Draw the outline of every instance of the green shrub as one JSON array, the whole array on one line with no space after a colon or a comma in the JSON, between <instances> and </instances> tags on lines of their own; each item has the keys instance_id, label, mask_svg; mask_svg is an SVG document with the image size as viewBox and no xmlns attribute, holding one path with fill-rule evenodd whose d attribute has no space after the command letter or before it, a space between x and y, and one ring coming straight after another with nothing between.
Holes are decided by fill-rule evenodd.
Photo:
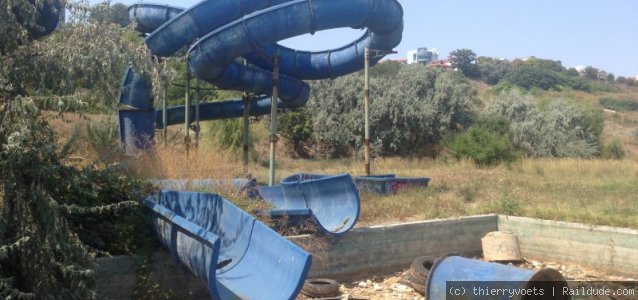
<instances>
[{"instance_id":1,"label":"green shrub","mask_svg":"<svg viewBox=\"0 0 638 300\"><path fill-rule=\"evenodd\" d=\"M607 97L599 99L600 105L605 108L616 111L638 111L638 101L634 100L622 99L618 99Z\"/></svg>"},{"instance_id":2,"label":"green shrub","mask_svg":"<svg viewBox=\"0 0 638 300\"><path fill-rule=\"evenodd\" d=\"M398 155L416 155L426 153L447 134L469 126L474 116L475 110L474 93L466 79L457 72L444 72L416 65L402 67L395 76L372 77L370 81L371 89L370 119L372 148L375 155L389 156ZM364 128L363 78L358 73L333 80L325 80L311 83L312 90L308 110L312 112L313 138L317 146L318 155L326 157L342 157L357 154L363 146Z\"/></svg>"},{"instance_id":3,"label":"green shrub","mask_svg":"<svg viewBox=\"0 0 638 300\"><path fill-rule=\"evenodd\" d=\"M568 87L576 90L587 91L587 92L591 91L591 86L585 81L579 78L571 77L563 72L531 66L523 65L507 73L503 80L508 83L519 87L528 90L536 88L544 90L560 90L564 87Z\"/></svg>"},{"instance_id":4,"label":"green shrub","mask_svg":"<svg viewBox=\"0 0 638 300\"><path fill-rule=\"evenodd\" d=\"M602 112L598 109L591 108L581 104L560 99L555 99L540 107L532 97L515 90L501 94L498 99L487 108L488 115L504 118L510 122L509 137L515 148L530 156L539 157L571 157L588 158L597 155L600 151L600 137L602 133L603 123Z\"/></svg>"},{"instance_id":5,"label":"green shrub","mask_svg":"<svg viewBox=\"0 0 638 300\"><path fill-rule=\"evenodd\" d=\"M92 151L98 154L98 159L103 162L111 162L120 155L120 147L118 122L116 118L108 117L102 120L94 121L87 123L86 128L86 140Z\"/></svg>"},{"instance_id":6,"label":"green shrub","mask_svg":"<svg viewBox=\"0 0 638 300\"><path fill-rule=\"evenodd\" d=\"M602 149L602 154L601 156L606 159L614 159L619 160L623 159L626 155L626 153L623 146L622 141L616 138L605 144Z\"/></svg>"},{"instance_id":7,"label":"green shrub","mask_svg":"<svg viewBox=\"0 0 638 300\"><path fill-rule=\"evenodd\" d=\"M517 157L510 142L507 137L496 131L493 131L476 125L469 128L467 132L459 134L453 137L449 146L456 158L469 158L480 165L493 165L502 162L513 162Z\"/></svg>"},{"instance_id":8,"label":"green shrub","mask_svg":"<svg viewBox=\"0 0 638 300\"><path fill-rule=\"evenodd\" d=\"M308 141L312 136L313 130L310 112L305 108L301 108L299 109L285 112L279 119L278 129L280 134L289 141L298 155L304 155L307 153L303 153L302 145Z\"/></svg>"}]
</instances>

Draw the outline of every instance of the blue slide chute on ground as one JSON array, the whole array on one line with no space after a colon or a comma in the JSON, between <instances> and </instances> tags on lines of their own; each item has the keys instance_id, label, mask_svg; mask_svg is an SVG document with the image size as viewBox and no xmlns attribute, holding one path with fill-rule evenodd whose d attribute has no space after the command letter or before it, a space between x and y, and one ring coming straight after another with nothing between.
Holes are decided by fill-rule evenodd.
<instances>
[{"instance_id":1,"label":"blue slide chute on ground","mask_svg":"<svg viewBox=\"0 0 638 300\"><path fill-rule=\"evenodd\" d=\"M283 179L280 186L266 187L259 187L259 194L266 201L273 205L274 209L262 213L273 218L286 216L295 220L301 220L305 218L313 218L319 231L329 236L338 237L343 235L353 228L358 220L360 213L360 199L359 194L351 176L347 174L333 176L323 175L297 174Z\"/></svg>"},{"instance_id":2,"label":"blue slide chute on ground","mask_svg":"<svg viewBox=\"0 0 638 300\"><path fill-rule=\"evenodd\" d=\"M208 286L212 299L263 299L267 300L294 299L300 291L311 265L311 256L300 248L217 194L204 193L163 191L144 200L144 204L151 210L151 221L160 240L171 252L173 256L190 271L205 282Z\"/></svg>"},{"instance_id":3,"label":"blue slide chute on ground","mask_svg":"<svg viewBox=\"0 0 638 300\"><path fill-rule=\"evenodd\" d=\"M162 57L174 55L180 49L190 46L188 53L191 70L196 77L222 88L250 92L258 95L251 104L250 115L262 115L270 112L270 101L268 97L272 92L273 81L272 71L275 52L280 54L279 107L299 107L307 102L309 95L309 86L301 80L333 78L361 70L364 65L364 47L389 51L400 43L403 29L403 11L398 1L394 0L217 0L213 1L203 1L186 10L157 4L136 4L129 8L130 17L138 24L137 29L147 34L146 43L153 54ZM142 104L122 96L123 104L130 106L123 118L125 124L121 126L121 139L127 151L148 146L148 139L153 137L153 133L146 124L154 123L156 128L162 128L161 111L151 114L152 98ZM323 51L299 51L278 45L278 41L304 34L323 30L343 27L368 28L360 39L340 48ZM230 101L204 104L200 109L200 120L209 120L241 117L243 113L243 102L239 99ZM150 94L150 85L124 81L123 92L131 94ZM171 107L169 111L167 125L177 124L183 120L185 107ZM239 57L245 58L250 64L246 65L236 62ZM381 58L376 58L370 62L374 64Z\"/></svg>"}]
</instances>

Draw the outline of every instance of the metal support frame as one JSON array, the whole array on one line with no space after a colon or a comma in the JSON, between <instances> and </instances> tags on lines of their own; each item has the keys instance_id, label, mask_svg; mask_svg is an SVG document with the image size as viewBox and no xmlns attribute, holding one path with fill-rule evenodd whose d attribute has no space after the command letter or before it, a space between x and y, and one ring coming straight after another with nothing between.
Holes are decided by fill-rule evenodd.
<instances>
[{"instance_id":1,"label":"metal support frame","mask_svg":"<svg viewBox=\"0 0 638 300\"><path fill-rule=\"evenodd\" d=\"M200 80L196 78L195 85L195 138L195 147L199 149L200 135L201 128L200 125L200 100L201 96L200 91Z\"/></svg>"},{"instance_id":2,"label":"metal support frame","mask_svg":"<svg viewBox=\"0 0 638 300\"><path fill-rule=\"evenodd\" d=\"M185 105L185 134L184 141L186 153L188 157L190 150L190 118L189 120L190 114L190 104L191 106L190 97L190 88L191 80L190 63L187 57L186 64L186 82Z\"/></svg>"},{"instance_id":3,"label":"metal support frame","mask_svg":"<svg viewBox=\"0 0 638 300\"><path fill-rule=\"evenodd\" d=\"M364 112L365 118L364 122L365 126L365 135L364 139L365 155L365 172L366 176L370 176L370 144L369 111L369 98L370 94L369 85L369 74L370 54L370 50L367 46L365 49L365 76L364 99Z\"/></svg>"},{"instance_id":4,"label":"metal support frame","mask_svg":"<svg viewBox=\"0 0 638 300\"><path fill-rule=\"evenodd\" d=\"M274 59L273 70L273 90L271 104L271 112L270 145L270 157L269 180L269 186L274 186L275 182L275 158L276 144L278 139L277 136L277 105L279 90L279 62L280 58L279 49L277 49Z\"/></svg>"},{"instance_id":5,"label":"metal support frame","mask_svg":"<svg viewBox=\"0 0 638 300\"><path fill-rule=\"evenodd\" d=\"M250 104L250 100L251 98L249 93L245 93L242 97L244 107L243 124L243 170L245 175L248 175L249 151L249 143L250 139L249 130L250 122L249 118Z\"/></svg>"},{"instance_id":6,"label":"metal support frame","mask_svg":"<svg viewBox=\"0 0 638 300\"><path fill-rule=\"evenodd\" d=\"M370 103L369 71L370 63L370 59L373 58L382 57L388 54L393 54L397 53L396 51L380 50L371 49L366 46L364 59L365 61L364 67L365 71L364 74L365 78L364 95L364 117L365 135L364 139L365 155L365 172L366 176L370 176L371 173L370 168L371 163L370 154L371 151L370 146L370 123L369 119Z\"/></svg>"},{"instance_id":7,"label":"metal support frame","mask_svg":"<svg viewBox=\"0 0 638 300\"><path fill-rule=\"evenodd\" d=\"M164 146L167 146L168 144L167 122L167 117L168 119L167 112L168 91L168 88L166 84L164 84L162 104L162 124L163 140Z\"/></svg>"}]
</instances>

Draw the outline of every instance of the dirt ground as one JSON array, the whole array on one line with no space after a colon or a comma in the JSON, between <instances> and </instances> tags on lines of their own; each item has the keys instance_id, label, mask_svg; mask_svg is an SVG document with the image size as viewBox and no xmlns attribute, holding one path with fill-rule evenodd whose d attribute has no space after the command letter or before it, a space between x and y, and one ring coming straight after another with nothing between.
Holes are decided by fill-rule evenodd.
<instances>
[{"instance_id":1,"label":"dirt ground","mask_svg":"<svg viewBox=\"0 0 638 300\"><path fill-rule=\"evenodd\" d=\"M400 282L403 271L383 276L375 276L366 280L350 282L342 282L340 287L341 297L327 298L324 299L357 300L423 300L425 297L411 288L401 283ZM638 279L611 275L574 264L563 264L555 262L532 260L531 259L519 264L514 265L523 268L533 270L538 270L546 268L552 268L557 270L564 276L566 280L581 281L636 281ZM614 298L610 297L604 298L581 298L584 299L638 299L638 293L635 297ZM296 300L304 300L313 299L301 295Z\"/></svg>"}]
</instances>

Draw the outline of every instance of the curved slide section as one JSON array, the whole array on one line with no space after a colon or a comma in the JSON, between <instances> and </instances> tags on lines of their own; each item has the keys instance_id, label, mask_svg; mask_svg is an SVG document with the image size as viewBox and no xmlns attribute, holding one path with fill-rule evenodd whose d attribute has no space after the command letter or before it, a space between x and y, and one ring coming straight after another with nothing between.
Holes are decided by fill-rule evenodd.
<instances>
[{"instance_id":1,"label":"curved slide section","mask_svg":"<svg viewBox=\"0 0 638 300\"><path fill-rule=\"evenodd\" d=\"M171 252L174 258L208 285L212 299L263 299L268 300L295 299L302 286L311 266L311 256L300 248L217 194L163 191L144 200L144 205L151 210L151 221L160 240Z\"/></svg>"},{"instance_id":2,"label":"curved slide section","mask_svg":"<svg viewBox=\"0 0 638 300\"><path fill-rule=\"evenodd\" d=\"M279 107L299 107L307 102L309 95L309 86L301 80L333 78L354 72L364 67L364 47L385 50L391 50L400 43L403 29L403 12L400 4L395 0L209 0L205 0L186 10L155 4L139 4L129 7L129 15L138 24L137 29L147 34L146 43L154 55L166 57L195 42L188 50L191 71L199 78L222 88L249 92L264 96L256 99L251 108L251 115L263 115L271 111L268 96L272 93L273 81L272 77L273 61L276 51L280 54ZM275 44L281 40L316 31L343 27L367 28L366 33L359 39L341 48L316 52L295 50ZM243 115L243 102L239 99L200 107L201 120L239 117ZM156 127L162 127L162 123L156 120L148 121L132 120L138 118L149 118L148 101L140 106L134 101L123 102L135 112L124 117L124 123L130 124L154 122ZM126 149L138 147L139 143L131 143L144 136L152 138L153 134L147 127L133 128L122 128L121 138ZM127 93L143 94L143 90L148 91L151 87L124 81L123 89ZM178 118L183 116L184 107L172 107L169 111L168 125L177 123ZM245 65L235 62L238 57L246 58L251 64Z\"/></svg>"},{"instance_id":3,"label":"curved slide section","mask_svg":"<svg viewBox=\"0 0 638 300\"><path fill-rule=\"evenodd\" d=\"M286 216L298 220L302 217L312 217L320 232L330 236L337 237L342 236L354 227L360 215L360 197L352 178L349 174L345 174L333 176L308 174L296 174L283 179L280 186L270 187L259 187L259 194L266 201L273 205L274 209L262 213L273 218Z\"/></svg>"}]
</instances>

